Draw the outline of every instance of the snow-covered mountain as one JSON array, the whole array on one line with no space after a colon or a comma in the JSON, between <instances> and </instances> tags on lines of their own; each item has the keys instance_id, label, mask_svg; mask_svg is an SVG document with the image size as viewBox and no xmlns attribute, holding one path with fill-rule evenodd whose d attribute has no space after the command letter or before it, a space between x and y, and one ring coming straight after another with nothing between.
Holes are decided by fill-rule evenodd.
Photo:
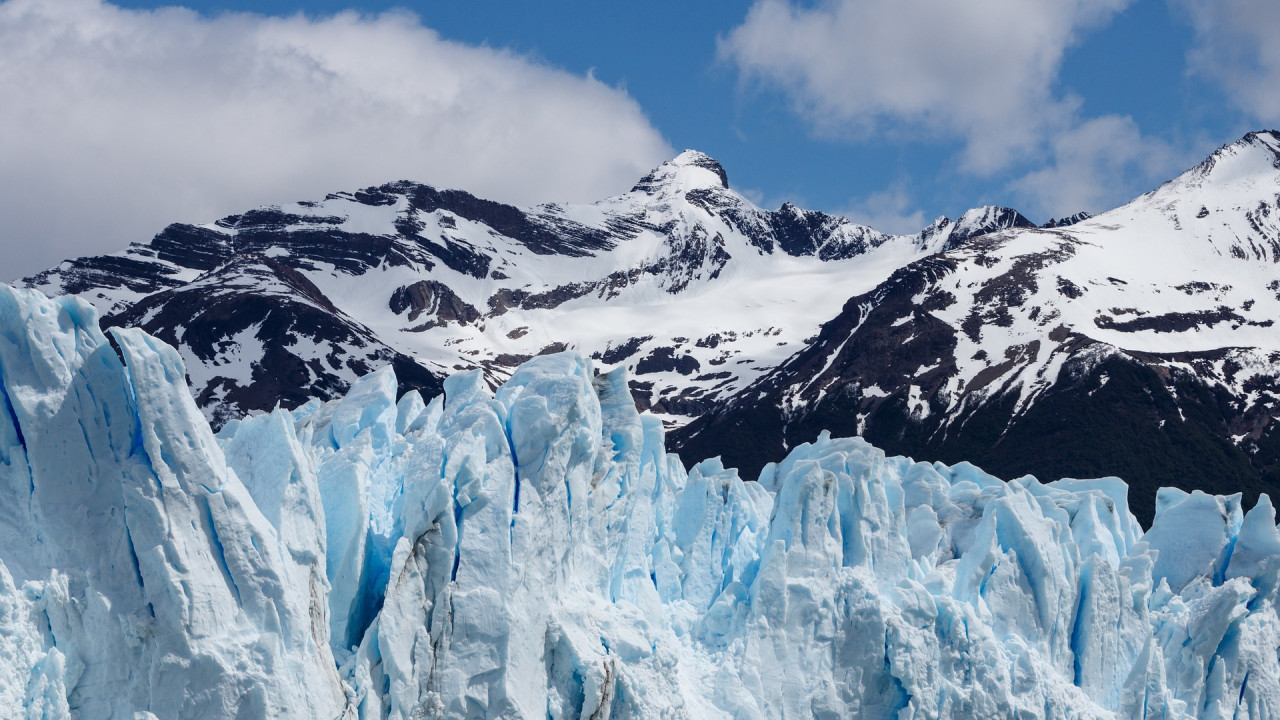
<instances>
[{"instance_id":1,"label":"snow-covered mountain","mask_svg":"<svg viewBox=\"0 0 1280 720\"><path fill-rule=\"evenodd\" d=\"M949 466L887 456L863 440L819 436L746 483L714 459L686 468L664 449L662 422L635 409L623 369L597 375L590 361L568 351L526 361L492 394L480 370L453 375L429 404L415 391L398 398L390 367L361 378L342 399L227 422L216 437L188 392L180 353L136 328L100 332L97 313L86 302L0 286L0 716L56 719L406 718L1272 718L1280 715L1280 535L1269 499L1243 515L1239 498L1161 491L1152 528L1143 535L1119 479L1000 482L968 463Z\"/></svg>"},{"instance_id":2,"label":"snow-covered mountain","mask_svg":"<svg viewBox=\"0 0 1280 720\"><path fill-rule=\"evenodd\" d=\"M297 406L310 397L335 398L358 376L392 362L405 388L439 391L438 377L478 367L494 385L529 357L567 347L631 369L639 402L674 425L683 424L785 360L854 294L866 291L908 262L998 228L1032 225L1014 210L979 207L955 222L942 218L916 236L890 236L838 217L785 205L776 211L763 211L729 188L723 167L703 154L688 151L656 169L626 194L589 205L548 205L522 209L406 182L228 217L207 226L173 225L152 240L115 255L72 260L25 282L51 295L75 294L95 304L110 325L141 327L180 348L199 403L216 425L245 411Z\"/></svg>"},{"instance_id":3,"label":"snow-covered mountain","mask_svg":"<svg viewBox=\"0 0 1280 720\"><path fill-rule=\"evenodd\" d=\"M855 294L804 350L678 434L677 440L686 459L716 452L748 475L821 430L862 435L887 450L951 462L971 460L1007 477L1030 472L1044 477L1122 474L1134 487L1134 505L1145 522L1161 484L1254 495L1280 486L1280 265L1280 134L1255 133L1219 150L1197 167L1119 209L1052 228L1020 228L986 234L904 267L869 292Z\"/></svg>"},{"instance_id":4,"label":"snow-covered mountain","mask_svg":"<svg viewBox=\"0 0 1280 720\"><path fill-rule=\"evenodd\" d=\"M1122 474L1135 486L1135 508L1146 523L1160 485L1245 493L1246 503L1280 481L1280 371L1280 263L1280 135L1258 132L1220 150L1201 165L1121 208L1091 218L1084 213L1036 226L1013 209L972 209L955 222L942 218L914 236L891 236L834 216L787 206L763 211L729 188L724 168L706 155L687 151L642 179L631 192L592 204L516 208L407 182L245 213L204 226L178 225L117 255L72 260L25 282L51 295L75 294L98 306L109 325L142 327L181 351L199 404L215 426L244 413L338 397L357 377L385 364L394 365L402 388L435 394L448 373L479 368L492 388L532 356L568 348L629 371L638 406L662 418L687 461L720 454L749 476L824 429L864 436L893 453L952 462L971 459L1006 477L1029 472L1046 477Z\"/></svg>"}]
</instances>

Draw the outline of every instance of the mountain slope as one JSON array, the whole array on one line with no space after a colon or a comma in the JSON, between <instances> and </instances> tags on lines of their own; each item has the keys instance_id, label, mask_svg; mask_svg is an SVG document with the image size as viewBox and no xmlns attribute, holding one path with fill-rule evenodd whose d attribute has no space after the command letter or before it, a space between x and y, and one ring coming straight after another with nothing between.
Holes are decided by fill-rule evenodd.
<instances>
[{"instance_id":1,"label":"mountain slope","mask_svg":"<svg viewBox=\"0 0 1280 720\"><path fill-rule=\"evenodd\" d=\"M182 286L155 292L107 318L110 325L147 328L164 341L181 346L198 361L190 365L189 384L199 391L195 398L217 424L244 414L235 408L271 409L261 400L273 398L286 407L295 407L314 397L330 398L341 396L355 379L389 363L395 368L403 390L416 389L433 396L442 390L441 381L411 358L385 345L372 331L336 308L306 276L274 258L242 252Z\"/></svg>"},{"instance_id":2,"label":"mountain slope","mask_svg":"<svg viewBox=\"0 0 1280 720\"><path fill-rule=\"evenodd\" d=\"M875 289L854 297L806 348L712 412L679 431L676 440L686 458L715 451L749 475L823 429L864 436L888 450L951 462L969 458L1004 475L1087 476L1122 474L1132 483L1135 507L1150 507L1157 487L1167 485L1223 492L1243 489L1249 499L1280 482L1280 327L1280 135L1259 132L1219 150L1204 163L1126 206L1064 227L1010 230L988 234L902 268ZM729 443L749 429L754 441Z\"/></svg>"},{"instance_id":3,"label":"mountain slope","mask_svg":"<svg viewBox=\"0 0 1280 720\"><path fill-rule=\"evenodd\" d=\"M590 205L547 205L522 209L407 182L330 196L323 201L259 209L205 226L175 225L118 255L75 259L25 282L51 295L75 294L95 304L108 323L141 327L175 344L184 355L199 402L213 422L248 411L295 406L307 397L334 398L359 374L383 361L395 363L403 388L438 389L438 378L461 369L481 368L494 385L524 359L568 346L631 369L639 402L675 425L682 424L785 359L838 310L849 293L871 288L892 270L927 254L995 229L1031 224L1014 210L980 207L955 222L943 218L915 236L890 236L838 217L785 205L777 211L761 210L730 189L722 166L703 154L688 151L642 178L631 192Z\"/></svg>"},{"instance_id":4,"label":"mountain slope","mask_svg":"<svg viewBox=\"0 0 1280 720\"><path fill-rule=\"evenodd\" d=\"M823 437L795 449L755 483L711 459L687 469L665 449L661 422L636 411L621 370L601 375L581 355L562 353L533 359L491 394L478 371L453 375L429 406L413 391L396 400L396 380L389 368L364 376L341 399L229 422L215 437L187 392L179 353L135 328L102 333L88 303L0 286L0 713L3 717L384 720L416 718L975 718L1269 718L1280 710L1279 532L1269 500L1242 514L1239 498L1161 491L1154 526L1143 535L1118 479L1002 482L967 463L950 466L888 456L861 439Z\"/></svg>"}]
</instances>

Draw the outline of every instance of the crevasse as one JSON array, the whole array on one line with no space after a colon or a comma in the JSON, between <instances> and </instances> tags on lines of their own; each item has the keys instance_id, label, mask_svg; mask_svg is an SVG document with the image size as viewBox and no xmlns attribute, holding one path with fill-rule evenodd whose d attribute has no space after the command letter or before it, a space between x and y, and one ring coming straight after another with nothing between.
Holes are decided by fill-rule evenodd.
<instances>
[{"instance_id":1,"label":"crevasse","mask_svg":"<svg viewBox=\"0 0 1280 720\"><path fill-rule=\"evenodd\" d=\"M590 362L570 353L534 358L493 394L475 372L454 376L429 404L413 392L397 400L389 369L366 376L342 400L233 421L215 438L191 400L179 354L138 330L113 330L110 342L83 301L0 288L0 716L36 718L838 718L1280 718L1280 617L1276 612L1280 538L1268 498L1243 515L1238 499L1162 490L1154 526L1144 534L1128 510L1125 485L1117 479L1002 482L965 463L951 467L889 457L858 438L818 437L747 483L712 458L687 470L664 449L661 424L636 412L622 372L596 375Z\"/></svg>"}]
</instances>

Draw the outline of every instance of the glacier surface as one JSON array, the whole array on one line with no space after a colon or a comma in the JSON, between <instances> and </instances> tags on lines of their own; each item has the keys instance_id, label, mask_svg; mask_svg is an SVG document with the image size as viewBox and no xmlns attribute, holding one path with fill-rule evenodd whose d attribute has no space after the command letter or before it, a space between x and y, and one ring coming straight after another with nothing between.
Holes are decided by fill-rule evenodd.
<instances>
[{"instance_id":1,"label":"glacier surface","mask_svg":"<svg viewBox=\"0 0 1280 720\"><path fill-rule=\"evenodd\" d=\"M968 464L947 466L888 456L860 439L821 436L747 482L712 458L687 470L664 446L662 423L636 412L622 371L600 375L571 352L534 358L492 394L478 371L453 376L429 404L413 392L397 400L389 369L366 376L341 400L232 421L215 437L187 392L180 355L137 329L99 330L96 312L85 302L0 286L0 716L32 718L732 718L1280 718L1280 536L1266 496L1246 514L1237 498L1163 490L1152 529L1144 533L1128 509L1126 485L1116 479L1003 482Z\"/></svg>"}]
</instances>

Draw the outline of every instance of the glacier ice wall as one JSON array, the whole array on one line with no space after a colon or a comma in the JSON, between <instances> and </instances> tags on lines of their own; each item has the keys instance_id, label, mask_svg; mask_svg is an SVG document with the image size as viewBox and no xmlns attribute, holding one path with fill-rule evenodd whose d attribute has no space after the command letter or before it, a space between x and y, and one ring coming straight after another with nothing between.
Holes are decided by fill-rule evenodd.
<instances>
[{"instance_id":1,"label":"glacier ice wall","mask_svg":"<svg viewBox=\"0 0 1280 720\"><path fill-rule=\"evenodd\" d=\"M889 457L861 440L818 437L747 483L712 458L687 470L664 449L661 424L636 412L621 372L596 375L589 361L569 353L535 358L492 394L477 372L454 376L428 405L414 392L397 401L391 371L369 374L342 400L233 421L215 438L192 403L177 353L138 330L101 331L88 304L0 286L0 716L36 718L815 718L1280 718L1280 538L1269 499L1244 514L1237 498L1161 491L1154 526L1144 534L1128 510L1126 486L1117 479L1003 482L966 463L949 467Z\"/></svg>"}]
</instances>

